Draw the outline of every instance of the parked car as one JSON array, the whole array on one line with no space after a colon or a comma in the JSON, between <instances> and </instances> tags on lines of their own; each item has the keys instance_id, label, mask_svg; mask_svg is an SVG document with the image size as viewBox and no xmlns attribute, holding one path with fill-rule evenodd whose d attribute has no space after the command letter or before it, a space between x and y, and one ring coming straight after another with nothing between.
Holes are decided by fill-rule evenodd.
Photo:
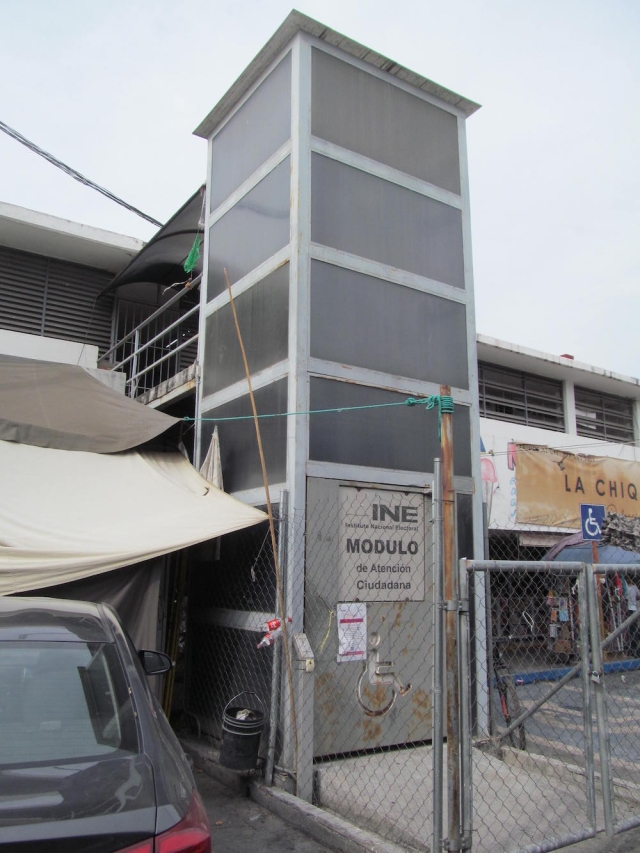
<instances>
[{"instance_id":1,"label":"parked car","mask_svg":"<svg viewBox=\"0 0 640 853\"><path fill-rule=\"evenodd\" d=\"M41 598L4 597L0 599L0 850L41 853L211 853L209 821L186 758L147 680L147 676L169 670L172 661L161 653L135 650L113 609L104 604Z\"/></svg>"}]
</instances>

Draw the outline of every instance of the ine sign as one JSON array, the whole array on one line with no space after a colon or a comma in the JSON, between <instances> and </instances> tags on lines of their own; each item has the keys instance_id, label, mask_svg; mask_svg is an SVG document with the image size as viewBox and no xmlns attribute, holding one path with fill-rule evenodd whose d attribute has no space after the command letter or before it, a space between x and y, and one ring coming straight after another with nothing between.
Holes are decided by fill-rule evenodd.
<instances>
[{"instance_id":1,"label":"ine sign","mask_svg":"<svg viewBox=\"0 0 640 853\"><path fill-rule=\"evenodd\" d=\"M581 526L582 536L583 540L600 540L602 535L602 528L606 515L606 509L604 505L584 504L580 504Z\"/></svg>"},{"instance_id":2,"label":"ine sign","mask_svg":"<svg viewBox=\"0 0 640 853\"><path fill-rule=\"evenodd\" d=\"M424 599L425 572L425 541L424 496L419 493L340 487L340 537L339 542L340 582L339 599L343 601L396 601Z\"/></svg>"}]
</instances>

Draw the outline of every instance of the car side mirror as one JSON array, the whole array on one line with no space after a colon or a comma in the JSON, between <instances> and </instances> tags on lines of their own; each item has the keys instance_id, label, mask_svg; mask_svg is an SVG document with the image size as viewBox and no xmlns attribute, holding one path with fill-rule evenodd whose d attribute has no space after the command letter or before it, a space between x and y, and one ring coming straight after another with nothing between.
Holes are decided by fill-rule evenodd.
<instances>
[{"instance_id":1,"label":"car side mirror","mask_svg":"<svg viewBox=\"0 0 640 853\"><path fill-rule=\"evenodd\" d=\"M170 671L173 666L173 662L169 656L161 652L148 650L140 650L138 653L144 670L147 675L158 675Z\"/></svg>"}]
</instances>

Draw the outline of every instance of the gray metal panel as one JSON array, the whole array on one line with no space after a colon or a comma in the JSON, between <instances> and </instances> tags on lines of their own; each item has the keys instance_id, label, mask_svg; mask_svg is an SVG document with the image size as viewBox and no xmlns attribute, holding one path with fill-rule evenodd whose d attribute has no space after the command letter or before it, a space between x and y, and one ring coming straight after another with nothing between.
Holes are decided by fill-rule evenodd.
<instances>
[{"instance_id":1,"label":"gray metal panel","mask_svg":"<svg viewBox=\"0 0 640 853\"><path fill-rule=\"evenodd\" d=\"M461 288L465 287L461 211L446 204L318 154L312 154L312 171L311 239L315 242L396 267Z\"/></svg>"},{"instance_id":2,"label":"gray metal panel","mask_svg":"<svg viewBox=\"0 0 640 853\"><path fill-rule=\"evenodd\" d=\"M456 116L396 86L350 64L337 59L322 50L314 49L312 53L312 134L455 193L460 194L460 174Z\"/></svg>"},{"instance_id":3,"label":"gray metal panel","mask_svg":"<svg viewBox=\"0 0 640 853\"><path fill-rule=\"evenodd\" d=\"M286 263L234 299L234 303L250 369L252 374L287 358L288 340L289 294L289 264ZM205 325L206 345L206 360L203 366L203 394L207 396L245 378L245 370L230 303L226 303L219 310L208 316Z\"/></svg>"},{"instance_id":4,"label":"gray metal panel","mask_svg":"<svg viewBox=\"0 0 640 853\"><path fill-rule=\"evenodd\" d=\"M203 418L247 418L242 420L223 421L218 423L222 468L225 491L232 492L263 486L263 478L254 425L249 395L245 394L240 398L202 413ZM286 453L287 417L275 417L261 420L260 425L263 448L269 481L275 483L285 482L286 476ZM259 414L283 413L287 411L287 378L254 391L256 406ZM210 420L202 423L201 458L205 456L215 424Z\"/></svg>"},{"instance_id":5,"label":"gray metal panel","mask_svg":"<svg viewBox=\"0 0 640 853\"><path fill-rule=\"evenodd\" d=\"M290 231L290 158L287 157L209 229L209 241L207 301L211 300L226 289L224 274L225 267L232 284L238 280L289 243Z\"/></svg>"},{"instance_id":6,"label":"gray metal panel","mask_svg":"<svg viewBox=\"0 0 640 853\"><path fill-rule=\"evenodd\" d=\"M388 408L355 408L349 411L333 412L312 416L310 424L310 459L321 461L378 468L433 472L433 459L441 454L438 432L438 415L436 409L426 410L424 406L411 407L400 405L408 397L388 390L327 379L311 377L311 410L393 404ZM471 472L471 452L469 430L469 407L457 405L453 417L455 474L461 476L469 476Z\"/></svg>"},{"instance_id":7,"label":"gray metal panel","mask_svg":"<svg viewBox=\"0 0 640 853\"><path fill-rule=\"evenodd\" d=\"M456 498L457 549L458 559L465 558L471 559L468 555L474 553L473 528L473 496L468 494L463 494L457 493Z\"/></svg>"},{"instance_id":8,"label":"gray metal panel","mask_svg":"<svg viewBox=\"0 0 640 853\"><path fill-rule=\"evenodd\" d=\"M372 70L382 69L383 73L388 74L448 103L465 115L470 115L478 109L479 105L410 70L396 62L352 40L307 16L295 10L290 13L282 24L223 97L193 133L205 138L210 136L244 94L259 78L270 64L293 38L299 32L305 33L339 49L371 66Z\"/></svg>"},{"instance_id":9,"label":"gray metal panel","mask_svg":"<svg viewBox=\"0 0 640 853\"><path fill-rule=\"evenodd\" d=\"M210 193L210 210L212 211L290 137L291 127L291 54L288 53L213 139Z\"/></svg>"},{"instance_id":10,"label":"gray metal panel","mask_svg":"<svg viewBox=\"0 0 640 853\"><path fill-rule=\"evenodd\" d=\"M466 306L458 303L333 265L311 261L311 356L400 376L445 384L464 389L468 388L466 328Z\"/></svg>"},{"instance_id":11,"label":"gray metal panel","mask_svg":"<svg viewBox=\"0 0 640 853\"><path fill-rule=\"evenodd\" d=\"M404 684L411 683L412 689L406 697L399 697L389 713L381 717L367 717L358 704L355 691L364 665L360 662L336 663L338 645L336 620L330 617L330 611L336 611L339 582L339 555L338 550L340 487L339 481L309 478L308 483L306 576L305 597L305 629L315 655L316 692L314 723L314 752L317 756L426 740L431 738L431 683L433 634L432 623L432 598L433 572L430 524L427 528L424 601L371 602L367 604L368 633L376 632L381 636L380 653L385 660L393 661L397 675ZM363 697L374 707L382 707L391 695L388 687L364 684ZM425 510L429 518L430 501L425 497Z\"/></svg>"}]
</instances>

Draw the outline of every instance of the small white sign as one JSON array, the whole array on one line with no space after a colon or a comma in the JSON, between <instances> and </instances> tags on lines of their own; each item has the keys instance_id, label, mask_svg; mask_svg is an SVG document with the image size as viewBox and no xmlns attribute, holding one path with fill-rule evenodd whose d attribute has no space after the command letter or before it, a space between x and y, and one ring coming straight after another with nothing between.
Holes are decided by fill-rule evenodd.
<instances>
[{"instance_id":1,"label":"small white sign","mask_svg":"<svg viewBox=\"0 0 640 853\"><path fill-rule=\"evenodd\" d=\"M349 661L357 661L366 659L367 645L367 616L366 603L358 602L338 603L337 608L338 632L338 639L339 645L337 659L338 663Z\"/></svg>"}]
</instances>

